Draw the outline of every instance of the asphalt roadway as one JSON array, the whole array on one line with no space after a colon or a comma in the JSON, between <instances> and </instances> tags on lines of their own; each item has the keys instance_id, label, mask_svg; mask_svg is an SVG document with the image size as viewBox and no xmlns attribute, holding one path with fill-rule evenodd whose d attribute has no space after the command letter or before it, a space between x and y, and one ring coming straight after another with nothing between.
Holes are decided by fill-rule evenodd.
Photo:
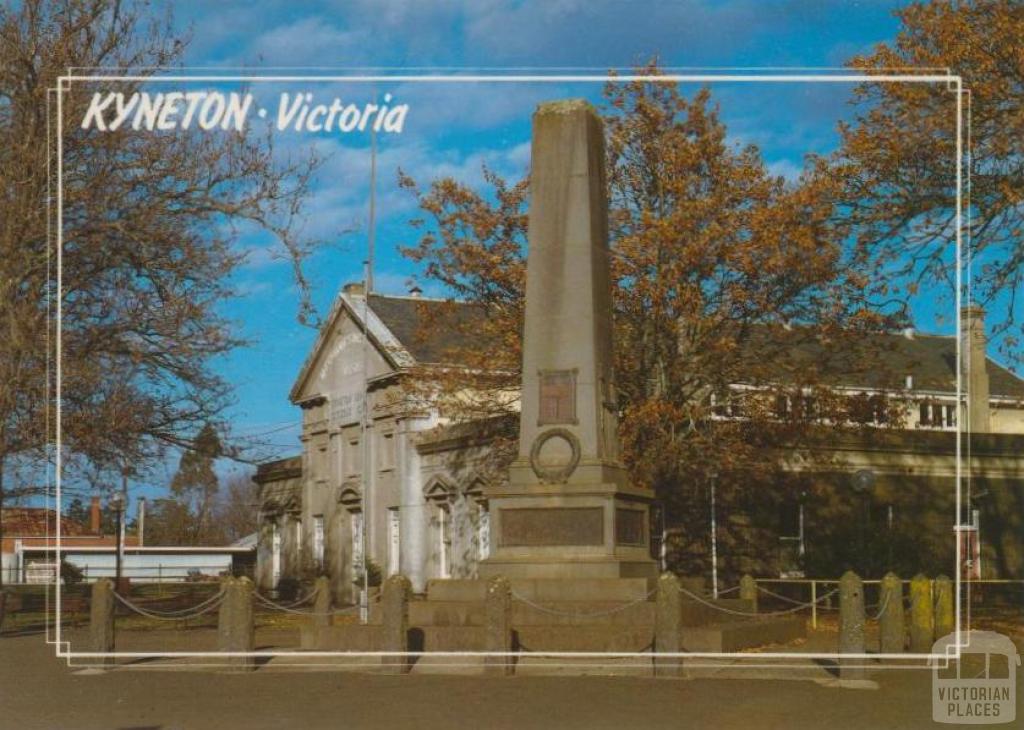
<instances>
[{"instance_id":1,"label":"asphalt roadway","mask_svg":"<svg viewBox=\"0 0 1024 730\"><path fill-rule=\"evenodd\" d=\"M220 730L392 728L574 728L621 730L637 728L801 728L856 729L953 727L932 723L930 671L897 669L874 672L877 689L847 689L806 680L750 678L672 679L590 676L523 676L504 678L442 675L398 676L331 671L261 670L243 674L219 670L170 670L145 664L103 672L70 667L37 635L0 638L0 727L4 730Z\"/></svg>"}]
</instances>

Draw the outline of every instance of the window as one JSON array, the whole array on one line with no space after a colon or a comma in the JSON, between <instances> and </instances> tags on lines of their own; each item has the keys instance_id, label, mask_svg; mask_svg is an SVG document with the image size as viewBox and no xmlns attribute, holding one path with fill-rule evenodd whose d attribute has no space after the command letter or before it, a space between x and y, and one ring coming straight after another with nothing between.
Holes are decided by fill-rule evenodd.
<instances>
[{"instance_id":1,"label":"window","mask_svg":"<svg viewBox=\"0 0 1024 730\"><path fill-rule=\"evenodd\" d=\"M281 534L276 522L270 522L271 542L271 560L272 586L276 588L281 576Z\"/></svg>"},{"instance_id":2,"label":"window","mask_svg":"<svg viewBox=\"0 0 1024 730\"><path fill-rule=\"evenodd\" d=\"M779 505L779 509L778 526L780 538L785 539L798 539L801 533L802 509L800 502L796 500L784 500Z\"/></svg>"},{"instance_id":3,"label":"window","mask_svg":"<svg viewBox=\"0 0 1024 730\"><path fill-rule=\"evenodd\" d=\"M798 418L805 420L816 420L820 415L820 407L816 398L811 395L798 395L793 398L793 405L794 415Z\"/></svg>"},{"instance_id":4,"label":"window","mask_svg":"<svg viewBox=\"0 0 1024 730\"><path fill-rule=\"evenodd\" d=\"M437 534L438 540L439 578L447 578L451 577L451 517L447 508L441 507L438 511L438 529Z\"/></svg>"},{"instance_id":5,"label":"window","mask_svg":"<svg viewBox=\"0 0 1024 730\"><path fill-rule=\"evenodd\" d=\"M395 435L393 431L381 432L381 439L380 448L378 456L378 467L381 471L394 469L396 464L396 446Z\"/></svg>"},{"instance_id":6,"label":"window","mask_svg":"<svg viewBox=\"0 0 1024 730\"><path fill-rule=\"evenodd\" d=\"M322 515L318 515L313 517L313 559L317 568L322 568L324 563L324 519Z\"/></svg>"},{"instance_id":7,"label":"window","mask_svg":"<svg viewBox=\"0 0 1024 730\"><path fill-rule=\"evenodd\" d=\"M731 391L724 391L726 392L712 393L711 398L711 402L712 412L715 416L725 418L742 418L745 414L741 395Z\"/></svg>"},{"instance_id":8,"label":"window","mask_svg":"<svg viewBox=\"0 0 1024 730\"><path fill-rule=\"evenodd\" d=\"M775 395L774 412L775 417L781 420L787 420L790 416L790 400L788 394L779 394Z\"/></svg>"},{"instance_id":9,"label":"window","mask_svg":"<svg viewBox=\"0 0 1024 730\"><path fill-rule=\"evenodd\" d=\"M490 517L489 512L486 508L481 506L479 512L477 531L478 559L483 560L487 559L490 554Z\"/></svg>"},{"instance_id":10,"label":"window","mask_svg":"<svg viewBox=\"0 0 1024 730\"><path fill-rule=\"evenodd\" d=\"M400 554L401 546L400 523L400 515L399 508L389 508L388 513L389 560L388 569L388 575L394 575L400 573Z\"/></svg>"},{"instance_id":11,"label":"window","mask_svg":"<svg viewBox=\"0 0 1024 730\"><path fill-rule=\"evenodd\" d=\"M361 457L360 440L358 435L352 435L346 438L345 444L343 460L345 468L346 475L358 475L361 471Z\"/></svg>"},{"instance_id":12,"label":"window","mask_svg":"<svg viewBox=\"0 0 1024 730\"><path fill-rule=\"evenodd\" d=\"M933 401L924 401L919 404L919 425L923 427L940 428L955 428L956 424L956 408L955 404L944 404Z\"/></svg>"},{"instance_id":13,"label":"window","mask_svg":"<svg viewBox=\"0 0 1024 730\"><path fill-rule=\"evenodd\" d=\"M350 516L351 548L352 557L353 573L357 579L361 576L363 569L364 556L363 533L363 520L362 513L358 512L353 512Z\"/></svg>"},{"instance_id":14,"label":"window","mask_svg":"<svg viewBox=\"0 0 1024 730\"><path fill-rule=\"evenodd\" d=\"M318 480L325 480L328 475L327 447L326 443L318 443L315 450L314 471L314 478Z\"/></svg>"}]
</instances>

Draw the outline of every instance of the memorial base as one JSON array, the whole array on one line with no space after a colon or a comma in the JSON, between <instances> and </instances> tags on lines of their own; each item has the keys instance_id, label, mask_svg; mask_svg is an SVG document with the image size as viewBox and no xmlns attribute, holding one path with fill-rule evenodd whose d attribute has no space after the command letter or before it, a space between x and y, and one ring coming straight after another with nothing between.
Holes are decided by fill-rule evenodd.
<instances>
[{"instance_id":1,"label":"memorial base","mask_svg":"<svg viewBox=\"0 0 1024 730\"><path fill-rule=\"evenodd\" d=\"M490 556L481 562L478 569L481 579L502 574L511 579L574 579L653 578L659 572L650 552L650 491L629 484L624 469L597 462L582 465L567 483L540 484L527 465L513 464L508 484L487 489L491 525L492 543Z\"/></svg>"}]
</instances>

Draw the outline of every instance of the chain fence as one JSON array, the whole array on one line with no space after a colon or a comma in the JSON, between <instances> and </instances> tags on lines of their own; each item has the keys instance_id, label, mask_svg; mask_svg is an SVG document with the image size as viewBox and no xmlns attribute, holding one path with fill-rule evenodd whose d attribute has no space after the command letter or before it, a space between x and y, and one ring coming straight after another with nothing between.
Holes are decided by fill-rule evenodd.
<instances>
[{"instance_id":1,"label":"chain fence","mask_svg":"<svg viewBox=\"0 0 1024 730\"><path fill-rule=\"evenodd\" d=\"M115 591L113 595L116 600L128 610L151 619L166 621L183 621L196 618L218 608L223 601L226 593L222 590L210 598L195 606L180 610L170 611L160 611L150 608L144 608Z\"/></svg>"},{"instance_id":2,"label":"chain fence","mask_svg":"<svg viewBox=\"0 0 1024 730\"><path fill-rule=\"evenodd\" d=\"M594 618L612 615L622 612L632 607L648 601L656 594L657 588L650 590L645 596L621 604L613 608L590 612L582 611L564 611L539 604L514 591L510 592L512 599L548 615L572 618Z\"/></svg>"},{"instance_id":3,"label":"chain fence","mask_svg":"<svg viewBox=\"0 0 1024 730\"><path fill-rule=\"evenodd\" d=\"M766 612L750 611L744 611L720 605L680 586L680 592L698 602L725 614L748 617L765 617L787 615L809 608L828 599L838 592L838 588L818 598L813 602L801 602L791 601L796 604L793 608L777 611Z\"/></svg>"}]
</instances>

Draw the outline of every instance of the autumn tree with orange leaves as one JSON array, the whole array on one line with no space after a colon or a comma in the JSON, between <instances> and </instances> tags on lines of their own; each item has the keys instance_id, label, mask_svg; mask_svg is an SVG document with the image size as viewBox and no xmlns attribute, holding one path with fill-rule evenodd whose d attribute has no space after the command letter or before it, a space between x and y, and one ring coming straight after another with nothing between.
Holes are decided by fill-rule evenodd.
<instances>
[{"instance_id":1,"label":"autumn tree with orange leaves","mask_svg":"<svg viewBox=\"0 0 1024 730\"><path fill-rule=\"evenodd\" d=\"M617 373L624 455L635 479L655 489L679 535L672 545L675 566L692 571L706 537L706 489L713 473L723 514L773 509L782 468L775 449L798 444L815 420L856 421L859 416L827 386L830 372L850 373L873 364L863 334L895 325L897 315L885 316L871 299L878 292L853 267L843 242L848 231L833 207L839 185L823 164L810 167L796 184L769 174L757 147L731 145L708 89L686 99L674 83L635 81L606 85L605 106ZM413 382L457 422L514 414L520 379L528 194L528 181L510 184L486 170L487 195L451 179L435 180L424 190L406 176L401 182L417 196L423 216L411 222L421 237L403 252L422 266L423 275L479 310L479 316L464 321L461 344L445 359L462 367L424 368ZM426 330L460 325L441 316L427 323ZM751 538L737 525L730 538L738 543ZM803 346L815 347L815 357L793 358ZM512 415L506 435L513 444L517 429ZM783 397L790 406L781 413L776 406Z\"/></svg>"},{"instance_id":2,"label":"autumn tree with orange leaves","mask_svg":"<svg viewBox=\"0 0 1024 730\"><path fill-rule=\"evenodd\" d=\"M971 282L973 300L989 309L989 321L1003 356L1015 364L1021 364L1024 324L1024 114L1024 5L1014 0L978 0L974 2L918 1L897 12L903 26L895 40L849 62L856 69L946 69L963 77L964 158L963 196L966 252L973 258ZM849 202L845 215L864 258L894 281L895 295L910 296L921 290L941 291L951 298L955 290L956 162L956 90L950 83L864 83L856 90L857 118L841 127L842 145L832 164L836 176L847 182L842 196Z\"/></svg>"}]
</instances>

